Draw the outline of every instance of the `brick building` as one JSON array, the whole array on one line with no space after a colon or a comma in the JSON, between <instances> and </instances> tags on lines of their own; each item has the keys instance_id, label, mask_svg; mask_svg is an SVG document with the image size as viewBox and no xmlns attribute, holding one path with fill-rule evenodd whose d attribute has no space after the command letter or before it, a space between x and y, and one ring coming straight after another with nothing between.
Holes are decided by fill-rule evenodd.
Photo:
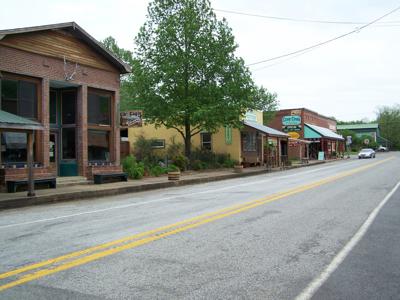
<instances>
[{"instance_id":1,"label":"brick building","mask_svg":"<svg viewBox=\"0 0 400 300\"><path fill-rule=\"evenodd\" d=\"M0 72L1 110L41 124L44 130L34 132L34 173L36 178L52 176L84 176L90 179L94 173L120 171L119 99L120 75L130 72L130 67L117 58L75 23L71 22L59 24L7 30L0 30ZM9 130L3 126L1 130L1 154L0 187L8 180L27 177L27 133L9 128Z\"/></svg>"},{"instance_id":2,"label":"brick building","mask_svg":"<svg viewBox=\"0 0 400 300\"><path fill-rule=\"evenodd\" d=\"M327 117L305 108L298 108L296 109L286 109L276 112L274 119L269 124L270 127L286 132L291 136L289 143L289 158L301 158L306 155L312 159L318 158L319 152L324 152L324 158L330 158L342 155L345 150L344 138L340 135L336 133L336 121L332 118Z\"/></svg>"}]
</instances>

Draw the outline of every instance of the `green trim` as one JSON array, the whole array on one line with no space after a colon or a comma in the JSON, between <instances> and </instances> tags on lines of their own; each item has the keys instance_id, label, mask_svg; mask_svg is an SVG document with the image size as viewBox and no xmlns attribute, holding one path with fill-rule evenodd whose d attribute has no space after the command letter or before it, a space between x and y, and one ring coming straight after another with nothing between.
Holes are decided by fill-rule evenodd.
<instances>
[{"instance_id":1,"label":"green trim","mask_svg":"<svg viewBox=\"0 0 400 300\"><path fill-rule=\"evenodd\" d=\"M321 138L322 136L317 132L312 129L306 125L304 127L304 138L308 139L317 138Z\"/></svg>"},{"instance_id":2,"label":"green trim","mask_svg":"<svg viewBox=\"0 0 400 300\"><path fill-rule=\"evenodd\" d=\"M225 142L227 145L231 145L232 143L232 127L230 126L225 126Z\"/></svg>"}]
</instances>

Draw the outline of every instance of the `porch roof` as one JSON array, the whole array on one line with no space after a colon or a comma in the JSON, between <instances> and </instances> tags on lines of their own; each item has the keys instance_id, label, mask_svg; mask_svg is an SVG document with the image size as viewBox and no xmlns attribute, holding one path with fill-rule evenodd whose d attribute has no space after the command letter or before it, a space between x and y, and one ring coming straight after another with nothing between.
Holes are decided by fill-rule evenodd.
<instances>
[{"instance_id":1,"label":"porch roof","mask_svg":"<svg viewBox=\"0 0 400 300\"><path fill-rule=\"evenodd\" d=\"M265 133L270 136L283 137L288 138L289 136L289 135L285 133L269 127L258 123L245 120L244 123L245 125L255 129L264 133Z\"/></svg>"},{"instance_id":2,"label":"porch roof","mask_svg":"<svg viewBox=\"0 0 400 300\"><path fill-rule=\"evenodd\" d=\"M2 110L0 110L0 129L22 130L44 130L44 129L43 125L38 122L9 113Z\"/></svg>"},{"instance_id":3,"label":"porch roof","mask_svg":"<svg viewBox=\"0 0 400 300\"><path fill-rule=\"evenodd\" d=\"M339 140L344 140L343 136L336 133L327 128L314 125L305 123L305 132L305 138L318 138L322 137L334 139ZM309 129L309 131L306 130L307 129Z\"/></svg>"}]
</instances>

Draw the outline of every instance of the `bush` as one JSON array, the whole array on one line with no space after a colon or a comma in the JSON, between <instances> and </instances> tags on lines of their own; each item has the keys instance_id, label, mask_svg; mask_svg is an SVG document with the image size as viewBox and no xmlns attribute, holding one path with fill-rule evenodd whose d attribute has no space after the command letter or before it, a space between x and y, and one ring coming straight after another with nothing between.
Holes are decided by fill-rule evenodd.
<instances>
[{"instance_id":1,"label":"bush","mask_svg":"<svg viewBox=\"0 0 400 300\"><path fill-rule=\"evenodd\" d=\"M145 169L144 166L143 162L137 162L135 157L131 155L123 159L122 164L124 172L128 173L129 178L136 179L140 179L143 177Z\"/></svg>"},{"instance_id":2,"label":"bush","mask_svg":"<svg viewBox=\"0 0 400 300\"><path fill-rule=\"evenodd\" d=\"M211 151L202 149L197 149L192 152L192 160L191 167L195 170L205 169L212 168L223 168L221 167L229 168L233 168L233 166L237 164L237 161L231 159L229 154L222 153L216 154Z\"/></svg>"},{"instance_id":3,"label":"bush","mask_svg":"<svg viewBox=\"0 0 400 300\"><path fill-rule=\"evenodd\" d=\"M181 155L179 155L172 159L173 160L173 164L177 166L179 169L183 171L186 170L189 163L189 162L188 158L183 155L179 154Z\"/></svg>"},{"instance_id":4,"label":"bush","mask_svg":"<svg viewBox=\"0 0 400 300\"><path fill-rule=\"evenodd\" d=\"M161 175L166 173L167 169L158 165L156 165L151 167L149 172L151 176L159 177Z\"/></svg>"},{"instance_id":5,"label":"bush","mask_svg":"<svg viewBox=\"0 0 400 300\"><path fill-rule=\"evenodd\" d=\"M154 141L153 139L147 139L143 136L139 136L135 142L134 144L134 148L133 152L138 161L142 161L146 166L149 170L149 166L154 165L158 162L159 158L155 153L154 148L153 150L152 145Z\"/></svg>"},{"instance_id":6,"label":"bush","mask_svg":"<svg viewBox=\"0 0 400 300\"><path fill-rule=\"evenodd\" d=\"M170 164L167 169L167 172L177 172L181 170L175 165L173 164Z\"/></svg>"}]
</instances>

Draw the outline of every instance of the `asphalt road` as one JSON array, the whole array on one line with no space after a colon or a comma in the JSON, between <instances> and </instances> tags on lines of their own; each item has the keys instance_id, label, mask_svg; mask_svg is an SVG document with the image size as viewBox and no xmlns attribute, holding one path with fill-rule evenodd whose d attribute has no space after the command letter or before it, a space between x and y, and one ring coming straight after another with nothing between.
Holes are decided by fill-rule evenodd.
<instances>
[{"instance_id":1,"label":"asphalt road","mask_svg":"<svg viewBox=\"0 0 400 300\"><path fill-rule=\"evenodd\" d=\"M353 159L306 168L245 178L98 199L24 208L0 212L0 299L258 299L293 299L301 295L312 283L319 282L316 289L306 297L317 299L399 299L400 291L400 220L400 192L396 191L391 198L387 196L400 180L400 154L386 153L369 160ZM386 196L387 202L365 232L326 278L322 282L318 279L359 232L365 222Z\"/></svg>"}]
</instances>

